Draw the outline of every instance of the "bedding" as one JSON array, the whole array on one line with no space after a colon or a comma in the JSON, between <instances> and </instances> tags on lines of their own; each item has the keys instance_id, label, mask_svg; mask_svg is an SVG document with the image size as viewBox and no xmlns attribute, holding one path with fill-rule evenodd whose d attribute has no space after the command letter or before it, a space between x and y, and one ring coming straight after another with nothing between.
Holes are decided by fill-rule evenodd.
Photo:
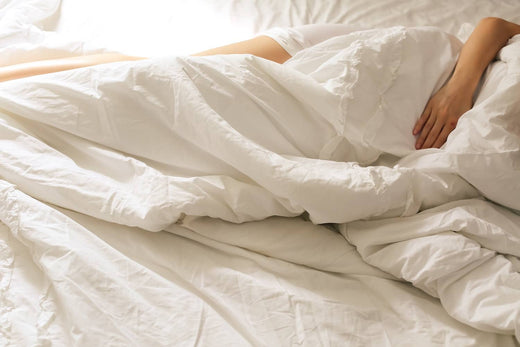
<instances>
[{"instance_id":1,"label":"bedding","mask_svg":"<svg viewBox=\"0 0 520 347\"><path fill-rule=\"evenodd\" d=\"M520 341L519 282L520 193L519 40L514 37L486 72L473 109L465 114L443 148L415 151L411 128L431 94L442 85L452 70L464 37L456 38L455 28L441 25L450 19L436 12L449 2L408 4L411 14L421 9L433 16L431 21L389 16L385 8L406 6L399 0L362 5L354 1L318 8L311 2L303 9L332 21L375 28L340 35L298 52L283 66L248 55L191 57L172 52L143 61L114 63L0 83L0 322L0 343L7 345L389 345L461 345L514 346ZM123 47L83 39L81 33L68 30L82 4L33 0L28 2L9 1L2 4L0 50L3 64L35 58L106 51ZM267 1L229 7L229 16L256 9L260 24L286 5L296 14L292 25L304 24L296 3ZM500 13L520 16L514 4L492 9L483 1L482 16L458 6L457 23ZM171 9L193 13L196 9L158 1L151 4L153 11ZM335 20L338 9L344 9L345 20ZM251 32L265 32L267 24ZM128 4L130 14L138 5ZM363 20L351 19L357 13Z\"/></svg>"}]
</instances>

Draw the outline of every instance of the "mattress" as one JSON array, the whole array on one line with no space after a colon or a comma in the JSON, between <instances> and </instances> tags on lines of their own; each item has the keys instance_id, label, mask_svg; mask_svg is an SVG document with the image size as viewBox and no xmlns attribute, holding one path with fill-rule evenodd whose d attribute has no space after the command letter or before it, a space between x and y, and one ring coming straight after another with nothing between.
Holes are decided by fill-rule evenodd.
<instances>
[{"instance_id":1,"label":"mattress","mask_svg":"<svg viewBox=\"0 0 520 347\"><path fill-rule=\"evenodd\" d=\"M520 337L520 251L520 147L518 90L520 39L513 38L485 73L473 110L464 117L443 148L415 151L410 129L418 112L451 72L461 45L481 18L494 15L520 23L520 4L504 1L314 1L134 1L10 0L0 3L0 65L34 60L114 51L151 58L143 61L108 64L0 83L0 345L219 346L333 346L516 346ZM315 23L343 23L367 28L361 32L332 39L299 53L282 65L247 55L192 57L188 54L257 35L273 29ZM378 79L361 78L351 85L340 79L345 66L361 75L366 71ZM340 117L345 109L372 115L370 120ZM362 43L363 49L349 50L353 42Z\"/></svg>"}]
</instances>

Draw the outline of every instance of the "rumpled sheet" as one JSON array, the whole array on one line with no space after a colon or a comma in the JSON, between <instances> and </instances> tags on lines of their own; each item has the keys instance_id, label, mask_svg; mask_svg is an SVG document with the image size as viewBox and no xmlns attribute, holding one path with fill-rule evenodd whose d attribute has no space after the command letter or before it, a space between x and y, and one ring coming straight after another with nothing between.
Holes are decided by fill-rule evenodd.
<instances>
[{"instance_id":1,"label":"rumpled sheet","mask_svg":"<svg viewBox=\"0 0 520 347\"><path fill-rule=\"evenodd\" d=\"M509 45L501 50L496 61L489 68L474 107L463 116L442 150L420 151L403 158L396 164L431 171L456 172L479 189L488 200L478 199L456 201L432 208L410 217L355 222L342 226L342 233L355 245L365 261L412 283L440 300L451 316L474 327L487 331L514 333L518 340L520 333L520 303L517 297L520 293L519 256L520 217L518 212L520 180L520 101L518 97L520 90L519 59L520 37L510 39Z\"/></svg>"},{"instance_id":2,"label":"rumpled sheet","mask_svg":"<svg viewBox=\"0 0 520 347\"><path fill-rule=\"evenodd\" d=\"M143 164L137 159L131 163L124 157L99 158L119 167L130 166L132 171L120 173L114 169L84 167L7 123L2 126L3 137L2 156L6 164L0 169L0 174L32 196L109 221L154 230L162 230L183 214L215 217L235 222L261 219L271 215L294 216L306 211L315 223L340 223L376 216L410 215L422 208L448 201L477 196L477 191L456 174L438 174L406 167L362 166L353 160L366 164L376 159L385 146L391 155L413 151L413 136L409 133L415 116L429 97L432 88L440 83L456 60L456 44L452 38L434 29L401 29L376 30L335 40L311 50L321 63L297 55L288 66L245 55L202 58L169 57L137 62L113 64L6 82L0 90L0 105L6 112L45 124L48 137L70 139L77 143L84 140L175 168L179 166L184 177L173 174L166 175ZM397 107L401 105L402 123L386 119ZM356 96L360 89L371 93L370 103ZM420 79L409 67L423 67ZM438 64L427 63L433 54L439 58ZM389 124L401 132L391 136ZM431 40L439 41L440 50L430 45ZM364 138L350 140L350 131ZM400 93L407 93L407 102L401 103ZM388 148L392 138L402 141ZM316 160L325 157L344 161ZM416 52L427 48L424 55ZM388 58L393 64L382 63ZM381 90L370 91L377 85Z\"/></svg>"},{"instance_id":3,"label":"rumpled sheet","mask_svg":"<svg viewBox=\"0 0 520 347\"><path fill-rule=\"evenodd\" d=\"M190 224L192 216L208 216L232 222L256 221L271 216L296 216L306 212L314 223L343 223L342 230L367 262L411 282L431 295L438 296L448 312L459 321L483 330L519 336L519 284L515 265L519 222L515 210L520 209L519 140L517 42L502 51L501 58L508 70L496 88L462 119L443 150L413 151L412 124L433 91L441 86L453 67L461 43L436 29L395 27L338 37L296 56L284 66L246 55L198 58L188 57L166 57L137 62L118 63L1 83L0 166L2 204L0 218L31 251L64 299L60 304L77 304L51 260L82 256L77 249L72 254L65 245L56 255L47 254L34 226L45 219L30 224L31 208L43 209L27 196L109 222L157 232L177 223ZM370 166L382 155L404 157L392 166ZM144 297L161 300L155 293L130 292L128 300ZM49 211L52 225L66 224L68 219ZM144 291L163 286L160 278L149 278L150 284ZM105 269L103 262L100 273L123 272L121 268ZM88 343L90 336L78 334L76 342ZM135 320L150 322L139 309ZM127 269L140 270L132 265L113 264ZM255 336L244 336L245 341L255 344ZM87 287L91 283L80 276L77 280Z\"/></svg>"}]
</instances>

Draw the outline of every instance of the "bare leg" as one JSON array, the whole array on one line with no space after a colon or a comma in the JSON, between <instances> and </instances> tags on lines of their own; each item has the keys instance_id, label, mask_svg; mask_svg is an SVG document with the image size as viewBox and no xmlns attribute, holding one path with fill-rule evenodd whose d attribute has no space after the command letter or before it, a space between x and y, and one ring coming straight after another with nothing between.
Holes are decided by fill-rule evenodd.
<instances>
[{"instance_id":1,"label":"bare leg","mask_svg":"<svg viewBox=\"0 0 520 347\"><path fill-rule=\"evenodd\" d=\"M282 63L291 58L291 55L278 43L272 38L265 36L259 36L248 40L239 42L238 42L194 54L196 56L204 56L222 54L250 54L273 61L278 63Z\"/></svg>"},{"instance_id":2,"label":"bare leg","mask_svg":"<svg viewBox=\"0 0 520 347\"><path fill-rule=\"evenodd\" d=\"M37 75L67 70L96 65L105 63L146 59L141 57L128 56L116 53L105 53L67 58L44 60L0 67L0 82ZM235 43L194 54L196 56L203 56L219 54L251 54L280 63L283 63L291 57L276 41L266 36L259 36L248 40Z\"/></svg>"},{"instance_id":3,"label":"bare leg","mask_svg":"<svg viewBox=\"0 0 520 347\"><path fill-rule=\"evenodd\" d=\"M101 64L106 63L122 61L139 60L146 58L128 56L116 53L107 53L105 54L99 54L57 59L44 60L26 63L12 65L0 67L0 82L37 75L73 69Z\"/></svg>"}]
</instances>

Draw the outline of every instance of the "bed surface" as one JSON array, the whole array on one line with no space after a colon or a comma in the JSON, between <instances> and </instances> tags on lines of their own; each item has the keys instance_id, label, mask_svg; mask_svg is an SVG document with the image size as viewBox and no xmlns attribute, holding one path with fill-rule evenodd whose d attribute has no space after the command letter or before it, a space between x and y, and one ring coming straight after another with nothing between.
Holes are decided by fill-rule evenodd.
<instances>
[{"instance_id":1,"label":"bed surface","mask_svg":"<svg viewBox=\"0 0 520 347\"><path fill-rule=\"evenodd\" d=\"M308 220L338 222L321 200L309 205L302 217L300 200L283 197L283 183L288 193L303 199L315 193L290 186L290 177L281 182L264 181L232 158L207 164L241 183L217 177L190 180L207 168L165 160L169 151L132 154L131 142L118 150L98 133L79 133L80 126L57 114L54 98L31 102L30 93L42 98L42 91L69 92L78 75L63 75L0 87L0 220L0 346L92 346L99 345L306 346L517 346L520 309L512 306L519 294L517 246L520 242L520 216L515 212L520 204L514 194L520 186L502 188L488 180L492 173L476 175L460 157L472 163L468 148L454 140L448 144L445 156L433 151L425 156L411 155L400 163L399 178L385 165L369 174L385 182L420 180L415 168L432 178L430 199L418 189L418 200L389 199L388 215L375 210L365 217L352 211L346 223L317 225ZM325 5L317 1L208 1L19 1L0 1L0 63L4 65L18 61L109 51L153 57L151 65L92 70L100 75L100 96L108 96L112 85L123 86L127 76L140 76L150 69L159 73L163 62L174 60L173 68L209 73L223 62L217 58L202 64L188 58L171 58L256 35L270 28L315 23L348 23L372 28L430 25L464 38L481 17L496 16L520 23L520 4L515 1L327 1ZM175 176L177 182L207 190L208 199L194 200L193 215L161 204L166 176ZM489 78L490 95L482 100L484 112L495 89L514 94L518 81L495 82ZM517 142L510 140L511 175L502 178L514 184L519 166ZM315 165L292 154L279 160L268 157L279 170L287 160L294 160L293 171ZM248 61L271 76L283 73L281 68ZM501 144L489 163L503 165L506 151ZM518 47L502 53L504 63L513 67ZM339 165L327 161L322 170L341 173ZM494 76L503 80L505 65L497 63ZM88 95L92 84L75 85L74 89ZM163 144L158 136L144 144ZM265 191L255 186L260 181L263 187L282 187ZM233 202L223 193L235 189ZM147 92L152 90L146 82L138 83ZM110 129L112 124L102 123L100 129ZM448 197L454 198L445 204L436 203ZM122 203L112 210L114 200ZM73 178L78 185L66 185ZM278 210L282 216L269 216ZM364 219L378 214L375 220Z\"/></svg>"}]
</instances>

